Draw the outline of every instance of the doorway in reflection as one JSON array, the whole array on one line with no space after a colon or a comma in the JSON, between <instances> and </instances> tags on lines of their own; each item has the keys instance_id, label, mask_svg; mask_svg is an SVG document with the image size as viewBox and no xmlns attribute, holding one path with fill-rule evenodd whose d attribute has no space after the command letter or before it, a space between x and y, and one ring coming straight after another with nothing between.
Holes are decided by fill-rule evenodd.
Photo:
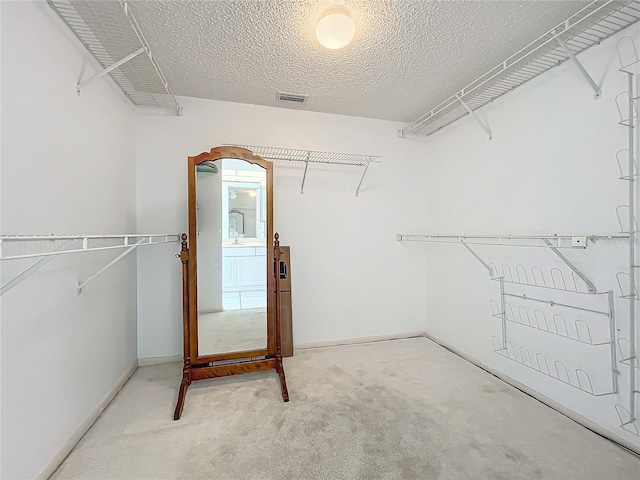
<instances>
[{"instance_id":1,"label":"doorway in reflection","mask_svg":"<svg viewBox=\"0 0 640 480\"><path fill-rule=\"evenodd\" d=\"M267 347L266 309L267 305L266 190L266 170L260 166L233 159L224 159L199 165L196 174L197 191L198 269L198 353L203 355L260 349Z\"/></svg>"}]
</instances>

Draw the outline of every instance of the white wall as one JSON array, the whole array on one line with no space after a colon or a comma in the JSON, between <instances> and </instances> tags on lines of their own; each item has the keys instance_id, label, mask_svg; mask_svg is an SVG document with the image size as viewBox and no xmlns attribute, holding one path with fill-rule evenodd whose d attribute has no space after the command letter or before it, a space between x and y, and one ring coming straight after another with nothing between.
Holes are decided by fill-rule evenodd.
<instances>
[{"instance_id":1,"label":"white wall","mask_svg":"<svg viewBox=\"0 0 640 480\"><path fill-rule=\"evenodd\" d=\"M627 130L616 123L620 121L614 99L617 94L626 90L626 77L619 72L615 47L617 36L578 56L597 83L602 82L603 97L595 102L591 88L570 61L483 108L480 113L490 124L496 138L490 142L479 126L467 118L424 140L409 140L424 144L424 157L427 168L426 201L428 232L447 234L606 234L618 232L615 206L627 203L627 183L620 180L615 156L617 151L626 147ZM490 316L489 299L499 300L499 286L488 280L487 270L460 246L423 245L427 256L426 265L427 331L484 363L507 374L640 446L639 437L625 433L620 427L613 405L620 404L628 408L629 367L618 363L621 394L596 398L493 354L491 336L501 336L500 320ZM581 368L589 372L595 390L605 392L612 385L608 347L590 347L516 325L508 324L508 337L511 342L544 354L550 360L561 360L571 369ZM605 242L586 251L569 251L566 255L591 278L600 291L615 290L619 294L614 273L626 270L627 246L625 242ZM561 265L550 251L481 247L477 250L490 262L549 267ZM628 302L617 299L615 306L620 337L628 338ZM607 308L606 298L595 299L573 294L562 297L566 301L597 309ZM562 302L552 290L510 288L512 292ZM587 319L597 329L606 329L606 318ZM640 39L640 26L636 25L622 33Z\"/></svg>"},{"instance_id":2,"label":"white wall","mask_svg":"<svg viewBox=\"0 0 640 480\"><path fill-rule=\"evenodd\" d=\"M3 234L107 234L135 232L135 142L134 113L128 101L108 78L96 81L76 96L75 87L81 71L85 78L96 71L94 61L46 2L2 2L2 111L1 218ZM53 464L67 442L136 362L136 267L135 254L117 264L76 295L76 285L103 266L115 253L61 256L2 296L1 314L2 354L2 478L12 479L35 478ZM2 262L2 283L21 271L29 262Z\"/></svg>"},{"instance_id":3,"label":"white wall","mask_svg":"<svg viewBox=\"0 0 640 480\"><path fill-rule=\"evenodd\" d=\"M295 344L424 330L425 311L423 259L420 248L406 248L395 241L395 233L401 231L423 231L426 227L422 213L428 179L423 175L424 146L397 138L398 124L375 120L187 98L179 98L185 116L175 117L144 114L138 116L138 226L141 231L187 231L187 158L224 143L234 143L380 155L384 163L371 165L358 199L354 195L362 169L342 167L308 169L304 196L299 193L303 170L299 167L275 166L275 230L280 233L282 245L291 245L293 281L294 340ZM170 247L138 252L138 270L139 354L141 358L182 354L180 261L168 257L176 248Z\"/></svg>"},{"instance_id":4,"label":"white wall","mask_svg":"<svg viewBox=\"0 0 640 480\"><path fill-rule=\"evenodd\" d=\"M198 302L198 310L205 312L219 312L223 310L223 253L222 210L220 203L223 195L221 162L218 162L220 170L217 174L207 173L196 173L196 189L198 193L197 212L198 237L200 241L198 251L198 285L199 289Z\"/></svg>"}]
</instances>

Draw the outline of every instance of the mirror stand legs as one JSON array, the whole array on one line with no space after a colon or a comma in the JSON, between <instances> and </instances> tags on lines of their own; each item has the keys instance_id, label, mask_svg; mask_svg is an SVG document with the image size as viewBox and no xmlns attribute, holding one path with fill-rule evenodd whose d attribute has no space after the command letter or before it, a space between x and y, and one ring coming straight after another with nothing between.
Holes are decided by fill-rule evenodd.
<instances>
[{"instance_id":1,"label":"mirror stand legs","mask_svg":"<svg viewBox=\"0 0 640 480\"><path fill-rule=\"evenodd\" d=\"M277 371L280 381L283 400L285 402L289 402L289 397L286 382L285 374L282 362L282 358L278 357L276 360L276 364L275 369Z\"/></svg>"},{"instance_id":2,"label":"mirror stand legs","mask_svg":"<svg viewBox=\"0 0 640 480\"><path fill-rule=\"evenodd\" d=\"M185 399L187 390L191 383L190 374L190 369L186 364L183 370L183 375L181 383L179 389L178 397L174 414L174 420L179 420L182 414Z\"/></svg>"},{"instance_id":3,"label":"mirror stand legs","mask_svg":"<svg viewBox=\"0 0 640 480\"><path fill-rule=\"evenodd\" d=\"M187 390L193 381L220 377L268 370L273 369L277 372L280 382L283 401L288 403L289 399L284 368L281 355L260 360L221 365L200 365L193 367L189 364L185 363L174 415L174 420L180 420L183 411Z\"/></svg>"}]
</instances>

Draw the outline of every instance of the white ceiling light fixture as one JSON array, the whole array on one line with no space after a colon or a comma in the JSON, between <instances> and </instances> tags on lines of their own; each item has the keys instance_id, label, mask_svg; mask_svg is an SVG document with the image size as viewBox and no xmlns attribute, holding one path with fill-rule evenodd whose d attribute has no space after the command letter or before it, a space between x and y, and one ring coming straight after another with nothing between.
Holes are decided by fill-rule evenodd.
<instances>
[{"instance_id":1,"label":"white ceiling light fixture","mask_svg":"<svg viewBox=\"0 0 640 480\"><path fill-rule=\"evenodd\" d=\"M348 9L344 7L334 6L323 11L319 18L316 30L316 36L321 45L329 49L335 50L343 48L353 40L355 33L355 24Z\"/></svg>"}]
</instances>

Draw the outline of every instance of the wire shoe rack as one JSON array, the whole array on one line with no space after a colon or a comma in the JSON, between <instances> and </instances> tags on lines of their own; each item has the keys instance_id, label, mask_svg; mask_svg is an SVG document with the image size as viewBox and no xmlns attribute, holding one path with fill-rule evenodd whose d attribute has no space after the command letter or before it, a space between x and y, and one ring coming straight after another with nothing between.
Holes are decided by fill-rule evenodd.
<instances>
[{"instance_id":1,"label":"wire shoe rack","mask_svg":"<svg viewBox=\"0 0 640 480\"><path fill-rule=\"evenodd\" d=\"M616 209L616 214L621 231L628 233L628 271L616 273L620 299L628 300L628 312L629 322L628 339L619 334L617 341L621 358L620 363L628 368L628 404L615 404L616 412L620 421L620 427L633 434L640 436L640 427L637 414L638 405L637 396L640 392L637 387L637 373L640 365L636 352L638 313L636 303L639 299L637 284L637 272L639 267L637 254L638 226L635 211L637 196L636 186L638 175L638 170L635 158L637 153L636 128L638 121L638 100L637 81L640 74L640 58L635 39L626 35L616 43L619 65L619 72L625 76L627 81L627 90L614 97L619 116L618 124L627 130L627 147L616 152L616 159L620 173L620 180L627 182L628 202L624 205L619 205Z\"/></svg>"},{"instance_id":2,"label":"wire shoe rack","mask_svg":"<svg viewBox=\"0 0 640 480\"><path fill-rule=\"evenodd\" d=\"M535 265L528 269L522 264L516 264L513 273L510 265L506 263L501 264L500 269L491 261L489 265L494 273L493 281L500 281L500 278L505 283L557 290L563 290L572 292L589 294L590 293L587 285L583 279L578 276L576 272L572 271L569 283L565 279L565 275L562 270L556 267L551 267L546 275L541 267Z\"/></svg>"},{"instance_id":3,"label":"wire shoe rack","mask_svg":"<svg viewBox=\"0 0 640 480\"><path fill-rule=\"evenodd\" d=\"M513 343L507 341L504 348L497 337L493 336L492 339L495 353L519 364L556 380L566 385L579 390L592 396L597 397L614 394L615 392L613 388L609 391L601 392L595 392L592 384L590 375L584 370L579 368L574 369L572 375L567 367L562 361L556 360L550 363L544 355L540 353L536 353L532 356L530 352L527 348L521 346L516 349Z\"/></svg>"}]
</instances>

